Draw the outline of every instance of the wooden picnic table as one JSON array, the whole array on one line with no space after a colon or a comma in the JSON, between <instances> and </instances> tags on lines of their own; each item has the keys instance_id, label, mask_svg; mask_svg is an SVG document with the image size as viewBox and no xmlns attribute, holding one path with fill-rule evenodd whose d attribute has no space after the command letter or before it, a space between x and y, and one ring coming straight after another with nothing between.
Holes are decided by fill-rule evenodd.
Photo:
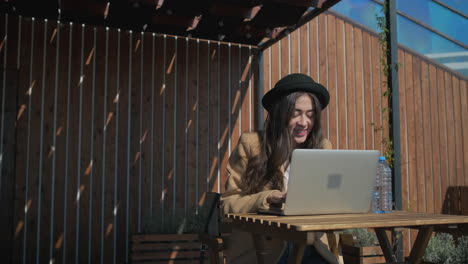
<instances>
[{"instance_id":1,"label":"wooden picnic table","mask_svg":"<svg viewBox=\"0 0 468 264\"><path fill-rule=\"evenodd\" d=\"M253 235L257 253L257 259L259 264L263 263L262 253L262 245L260 242L260 238L265 235L282 239L293 243L293 252L290 256L288 262L291 263L301 263L302 256L306 245L312 244L315 238L314 232L326 232L328 237L330 249L337 257L340 263L343 263L339 241L339 236L336 231L355 228L373 228L375 231L387 263L397 263L396 257L393 253L391 244L388 238L386 231L391 231L397 228L410 228L418 230L418 234L407 261L401 263L406 263L417 264L421 263L423 255L433 231L439 227L444 227L457 228L463 225L468 226L468 216L421 213L395 211L391 213L383 214L366 213L362 214L305 215L303 216L280 216L253 214L226 214L226 221L233 227L249 232Z\"/></svg>"}]
</instances>

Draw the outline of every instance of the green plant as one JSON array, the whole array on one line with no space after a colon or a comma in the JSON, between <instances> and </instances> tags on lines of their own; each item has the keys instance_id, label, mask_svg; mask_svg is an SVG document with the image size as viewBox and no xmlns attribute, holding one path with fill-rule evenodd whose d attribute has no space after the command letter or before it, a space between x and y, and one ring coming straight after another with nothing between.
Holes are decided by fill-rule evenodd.
<instances>
[{"instance_id":1,"label":"green plant","mask_svg":"<svg viewBox=\"0 0 468 264\"><path fill-rule=\"evenodd\" d=\"M380 59L381 70L384 76L382 85L387 88L382 95L388 102L388 107L382 108L383 121L388 123L389 127L390 136L383 136L382 143L384 146L384 155L388 164L392 169L394 166L394 151L391 130L393 120L391 119L392 107L392 91L390 73L393 68L397 70L401 67L401 63L397 63L393 66L390 62L390 32L389 28L390 28L387 18L389 7L389 1L384 1L381 14L376 15L377 26L379 30L378 39L381 51ZM383 130L383 126L376 128L374 126L374 132Z\"/></svg>"},{"instance_id":2,"label":"green plant","mask_svg":"<svg viewBox=\"0 0 468 264\"><path fill-rule=\"evenodd\" d=\"M180 209L170 212L165 212L161 215L161 210L156 210L148 214L143 218L142 227L142 233L149 234L171 234L194 233L200 233L205 231L206 223L208 220L208 210L204 207L196 207L190 209L187 211Z\"/></svg>"},{"instance_id":3,"label":"green plant","mask_svg":"<svg viewBox=\"0 0 468 264\"><path fill-rule=\"evenodd\" d=\"M376 236L375 233L370 231L366 229L346 229L348 230L344 230L344 233L352 234L355 245L359 247L374 246L378 245L378 241Z\"/></svg>"},{"instance_id":4,"label":"green plant","mask_svg":"<svg viewBox=\"0 0 468 264\"><path fill-rule=\"evenodd\" d=\"M456 240L449 234L443 233L439 233L434 236L430 240L423 257L424 260L429 262L441 264L464 264L468 263L468 237L461 237Z\"/></svg>"}]
</instances>

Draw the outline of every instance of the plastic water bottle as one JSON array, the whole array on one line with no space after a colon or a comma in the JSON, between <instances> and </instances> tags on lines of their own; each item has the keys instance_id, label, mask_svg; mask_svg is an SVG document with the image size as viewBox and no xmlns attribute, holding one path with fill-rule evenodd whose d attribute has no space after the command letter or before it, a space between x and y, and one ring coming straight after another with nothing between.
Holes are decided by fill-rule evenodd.
<instances>
[{"instance_id":1,"label":"plastic water bottle","mask_svg":"<svg viewBox=\"0 0 468 264\"><path fill-rule=\"evenodd\" d=\"M378 172L380 173L382 181L382 190L381 195L382 209L384 213L388 213L392 212L392 202L393 204L392 197L392 173L391 169L385 160L385 156L384 158L383 156L379 158L379 167Z\"/></svg>"},{"instance_id":2,"label":"plastic water bottle","mask_svg":"<svg viewBox=\"0 0 468 264\"><path fill-rule=\"evenodd\" d=\"M382 182L381 178L381 174L379 173L380 165L380 160L379 158L379 162L376 176L373 189L372 196L372 211L375 213L383 213L382 207L381 204L381 192L382 186L381 182Z\"/></svg>"},{"instance_id":3,"label":"plastic water bottle","mask_svg":"<svg viewBox=\"0 0 468 264\"><path fill-rule=\"evenodd\" d=\"M373 192L372 209L374 213L390 213L392 210L392 178L391 169L386 162L384 156L379 157L379 163L378 165L376 179Z\"/></svg>"}]
</instances>

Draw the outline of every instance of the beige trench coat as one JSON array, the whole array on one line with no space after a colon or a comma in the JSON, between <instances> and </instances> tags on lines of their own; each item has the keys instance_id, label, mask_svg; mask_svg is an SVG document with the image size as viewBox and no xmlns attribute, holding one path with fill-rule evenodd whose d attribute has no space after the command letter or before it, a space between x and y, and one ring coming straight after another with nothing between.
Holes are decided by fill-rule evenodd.
<instances>
[{"instance_id":1,"label":"beige trench coat","mask_svg":"<svg viewBox=\"0 0 468 264\"><path fill-rule=\"evenodd\" d=\"M280 190L273 190L266 188L261 192L249 195L242 193L245 188L243 182L248 160L260 152L259 135L256 131L251 133L244 133L241 137L237 146L233 151L228 161L227 168L229 177L226 183L226 189L221 198L221 205L224 214L229 213L245 213L256 212L260 208L270 208L266 200L271 193ZM226 242L228 263L256 263L256 258L254 245L250 234L233 229L231 237ZM276 263L284 250L285 242L275 239L265 237L264 241L266 256L265 263ZM329 251L326 235L322 234L317 234L314 245L319 254L331 264L339 263L333 253ZM331 149L331 142L324 138L323 145L323 149Z\"/></svg>"}]
</instances>

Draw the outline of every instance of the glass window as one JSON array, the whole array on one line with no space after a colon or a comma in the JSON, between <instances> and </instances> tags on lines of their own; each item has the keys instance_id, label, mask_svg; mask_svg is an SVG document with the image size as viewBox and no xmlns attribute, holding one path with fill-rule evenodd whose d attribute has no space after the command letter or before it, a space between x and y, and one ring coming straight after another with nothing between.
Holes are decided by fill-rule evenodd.
<instances>
[{"instance_id":1,"label":"glass window","mask_svg":"<svg viewBox=\"0 0 468 264\"><path fill-rule=\"evenodd\" d=\"M330 9L358 23L363 25L368 28L378 33L376 18L377 14L381 15L382 6L376 3L369 0L354 0L350 1L340 1Z\"/></svg>"},{"instance_id":2,"label":"glass window","mask_svg":"<svg viewBox=\"0 0 468 264\"><path fill-rule=\"evenodd\" d=\"M466 15L468 15L468 2L465 0L440 0L438 1L442 2L448 6L461 12L465 14Z\"/></svg>"},{"instance_id":3,"label":"glass window","mask_svg":"<svg viewBox=\"0 0 468 264\"><path fill-rule=\"evenodd\" d=\"M468 34L462 34L468 27L468 19L465 18L440 5L435 2L428 0L413 0L409 1L405 0L397 0L397 9L404 13L442 33L466 45L468 44ZM464 0L466 5L468 6L468 2Z\"/></svg>"},{"instance_id":4,"label":"glass window","mask_svg":"<svg viewBox=\"0 0 468 264\"><path fill-rule=\"evenodd\" d=\"M454 52L461 51L465 51L464 48L442 37L423 27L403 17L398 15L397 20L398 42L422 54L431 53Z\"/></svg>"}]
</instances>

